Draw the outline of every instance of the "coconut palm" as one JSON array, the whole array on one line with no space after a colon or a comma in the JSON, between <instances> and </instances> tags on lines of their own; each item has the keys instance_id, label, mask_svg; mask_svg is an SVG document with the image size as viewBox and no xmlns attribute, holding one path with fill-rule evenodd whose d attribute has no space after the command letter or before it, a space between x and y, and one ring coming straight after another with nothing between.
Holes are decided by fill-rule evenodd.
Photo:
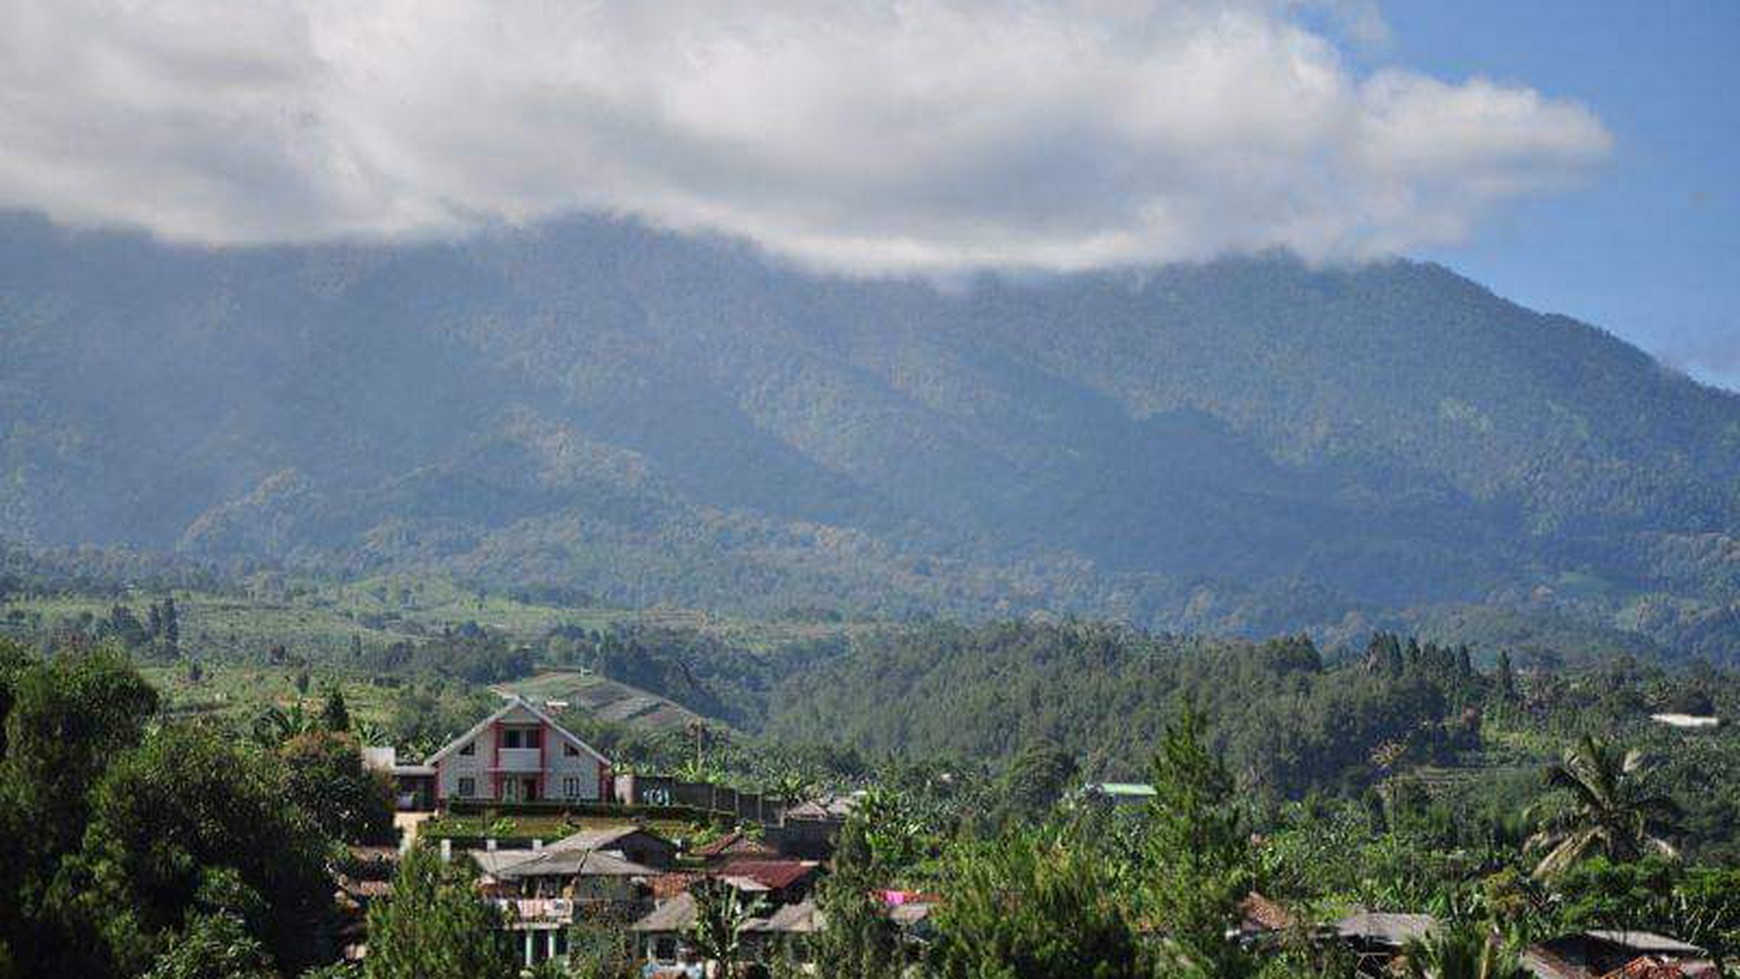
<instances>
[{"instance_id":1,"label":"coconut palm","mask_svg":"<svg viewBox=\"0 0 1740 979\"><path fill-rule=\"evenodd\" d=\"M690 888L690 895L695 903L695 918L689 938L702 958L715 964L715 979L733 979L743 953L741 934L746 925L762 911L759 901L745 902L741 894L733 887L721 880L710 878L698 882Z\"/></svg>"},{"instance_id":2,"label":"coconut palm","mask_svg":"<svg viewBox=\"0 0 1740 979\"><path fill-rule=\"evenodd\" d=\"M1424 938L1409 943L1405 951L1406 974L1414 979L1521 979L1527 975L1520 965L1517 955L1503 944L1496 933L1473 924L1461 923L1437 929Z\"/></svg>"},{"instance_id":3,"label":"coconut palm","mask_svg":"<svg viewBox=\"0 0 1740 979\"><path fill-rule=\"evenodd\" d=\"M254 719L250 732L254 741L264 747L275 748L294 737L311 732L319 727L316 715L306 710L302 702L298 700L287 710L275 704L269 706Z\"/></svg>"},{"instance_id":4,"label":"coconut palm","mask_svg":"<svg viewBox=\"0 0 1740 979\"><path fill-rule=\"evenodd\" d=\"M1531 807L1528 815L1540 828L1524 845L1528 852L1546 851L1533 873L1537 880L1555 876L1588 856L1599 854L1617 861L1631 861L1650 851L1676 857L1676 850L1662 837L1679 817L1679 808L1666 794L1654 791L1648 783L1649 770L1640 751L1625 751L1587 735L1547 771L1547 783L1562 791Z\"/></svg>"}]
</instances>

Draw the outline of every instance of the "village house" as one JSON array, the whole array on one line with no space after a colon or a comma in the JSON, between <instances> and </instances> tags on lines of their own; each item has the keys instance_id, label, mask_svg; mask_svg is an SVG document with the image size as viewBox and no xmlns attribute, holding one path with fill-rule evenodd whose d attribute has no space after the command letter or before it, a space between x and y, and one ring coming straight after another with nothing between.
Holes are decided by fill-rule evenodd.
<instances>
[{"instance_id":1,"label":"village house","mask_svg":"<svg viewBox=\"0 0 1740 979\"><path fill-rule=\"evenodd\" d=\"M660 869L635 861L637 856L667 868L675 857L675 844L638 827L625 826L583 831L531 850L483 850L470 853L480 870L480 888L504 913L526 967L568 954L568 930L578 920L604 921L624 926L653 909L651 881L660 875Z\"/></svg>"},{"instance_id":2,"label":"village house","mask_svg":"<svg viewBox=\"0 0 1740 979\"><path fill-rule=\"evenodd\" d=\"M523 698L514 696L501 708L418 764L399 764L391 748L365 748L365 762L392 775L398 808L408 810L443 809L457 801L516 805L592 803L614 799L613 775L609 760Z\"/></svg>"},{"instance_id":3,"label":"village house","mask_svg":"<svg viewBox=\"0 0 1740 979\"><path fill-rule=\"evenodd\" d=\"M1562 936L1530 946L1522 955L1522 964L1527 971L1541 979L1598 979L1611 976L1633 979L1715 976L1716 970L1703 949L1677 939L1645 931L1593 930Z\"/></svg>"}]
</instances>

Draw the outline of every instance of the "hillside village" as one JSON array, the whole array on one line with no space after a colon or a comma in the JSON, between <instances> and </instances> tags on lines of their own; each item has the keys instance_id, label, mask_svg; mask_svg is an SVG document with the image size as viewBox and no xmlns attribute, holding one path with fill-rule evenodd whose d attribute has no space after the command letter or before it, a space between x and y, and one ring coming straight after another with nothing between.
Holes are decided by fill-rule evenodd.
<instances>
[{"instance_id":1,"label":"hillside village","mask_svg":"<svg viewBox=\"0 0 1740 979\"><path fill-rule=\"evenodd\" d=\"M816 971L811 947L830 925L816 898L835 861L841 833L854 818L864 793L782 800L664 776L614 773L610 760L564 729L538 706L517 696L420 762L400 762L391 747L362 748L372 769L391 779L401 835L399 846L353 847L351 860L337 876L340 902L352 910L343 954L347 961L367 960L369 907L392 896L394 870L405 851L421 846L474 874L475 899L496 910L497 927L508 939L497 946L527 970L568 967L576 934L617 933L644 979L771 975L776 961L805 975ZM1371 908L1316 921L1253 890L1237 902L1237 920L1223 938L1258 958L1302 942L1363 978L1412 974L1424 944L1445 927L1434 915L1406 907ZM1589 929L1547 937L1520 950L1523 974L1548 979L1663 979L1722 975L1708 950L1675 937L1636 929ZM909 947L915 963L938 935L935 910L949 901L947 893L915 892L873 881L865 897L887 924L890 941ZM428 834L447 816L481 812L486 822L559 814L564 828L583 827L561 836ZM1097 783L1080 786L1073 804L1117 820L1155 804L1155 787L1140 783ZM655 828L700 817L713 823L705 835L671 834ZM1707 727L1718 718L1658 717L1671 726Z\"/></svg>"}]
</instances>

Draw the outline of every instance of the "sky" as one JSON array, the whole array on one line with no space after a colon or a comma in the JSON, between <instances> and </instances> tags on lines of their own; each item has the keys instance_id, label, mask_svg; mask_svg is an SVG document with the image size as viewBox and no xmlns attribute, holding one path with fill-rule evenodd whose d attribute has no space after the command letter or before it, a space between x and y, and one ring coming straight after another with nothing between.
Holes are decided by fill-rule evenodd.
<instances>
[{"instance_id":1,"label":"sky","mask_svg":"<svg viewBox=\"0 0 1740 979\"><path fill-rule=\"evenodd\" d=\"M208 0L0 0L0 206L37 210L67 224L141 228L166 239L221 247L271 242L440 237L589 210L628 214L665 228L719 231L752 239L784 259L842 275L946 275L970 269L1066 270L1190 260L1282 248L1327 265L1400 255L1434 258L1523 303L1594 321L1707 380L1740 386L1740 340L1734 327L1736 203L1727 175L1738 135L1732 106L1740 5L1728 0L1653 3L1459 0L400 0L291 0L254 4Z\"/></svg>"},{"instance_id":2,"label":"sky","mask_svg":"<svg viewBox=\"0 0 1740 979\"><path fill-rule=\"evenodd\" d=\"M1608 0L1455 0L1454 4L1408 0L1383 7L1391 49L1383 54L1438 77L1484 76L1525 82L1553 96L1577 99L1596 113L1613 137L1612 153L1581 189L1514 203L1461 245L1417 250L1528 306L1574 316L1612 331L1704 381L1740 391L1740 4L1729 0L1667 0L1655 4Z\"/></svg>"}]
</instances>

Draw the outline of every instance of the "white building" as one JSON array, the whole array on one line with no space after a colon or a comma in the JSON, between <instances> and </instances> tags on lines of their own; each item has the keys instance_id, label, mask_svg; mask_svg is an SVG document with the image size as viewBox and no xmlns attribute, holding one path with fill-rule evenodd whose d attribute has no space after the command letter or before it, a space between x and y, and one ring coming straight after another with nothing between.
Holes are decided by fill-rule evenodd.
<instances>
[{"instance_id":1,"label":"white building","mask_svg":"<svg viewBox=\"0 0 1740 979\"><path fill-rule=\"evenodd\" d=\"M428 757L418 769L432 782L435 806L443 808L451 802L549 803L609 801L613 796L611 762L522 698L515 695L506 705Z\"/></svg>"}]
</instances>

